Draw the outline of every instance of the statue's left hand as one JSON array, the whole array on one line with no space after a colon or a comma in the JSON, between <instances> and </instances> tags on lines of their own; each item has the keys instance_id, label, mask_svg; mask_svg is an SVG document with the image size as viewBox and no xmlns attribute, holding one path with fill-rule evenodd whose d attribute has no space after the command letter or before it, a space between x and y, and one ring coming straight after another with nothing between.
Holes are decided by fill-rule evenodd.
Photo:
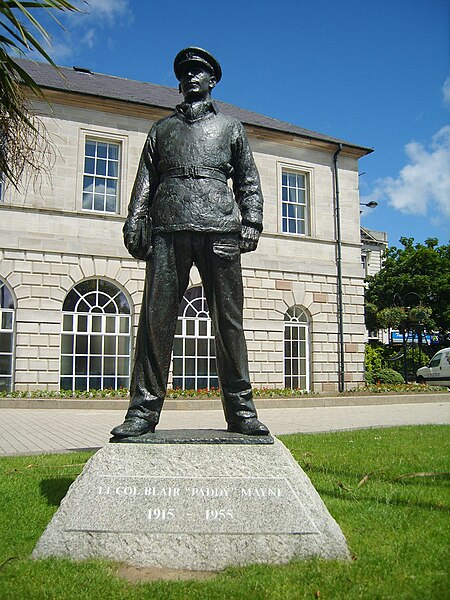
<instances>
[{"instance_id":1,"label":"statue's left hand","mask_svg":"<svg viewBox=\"0 0 450 600\"><path fill-rule=\"evenodd\" d=\"M256 250L258 243L260 235L259 230L253 227L247 225L243 225L240 238L240 249L242 253L250 252Z\"/></svg>"}]
</instances>

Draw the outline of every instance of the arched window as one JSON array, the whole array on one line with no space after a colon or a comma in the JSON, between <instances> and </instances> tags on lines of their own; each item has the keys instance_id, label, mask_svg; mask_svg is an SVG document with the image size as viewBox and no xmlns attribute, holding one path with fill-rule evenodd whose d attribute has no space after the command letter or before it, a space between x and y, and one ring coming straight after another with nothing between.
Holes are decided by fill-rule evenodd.
<instances>
[{"instance_id":1,"label":"arched window","mask_svg":"<svg viewBox=\"0 0 450 600\"><path fill-rule=\"evenodd\" d=\"M286 388L310 390L309 371L309 328L307 316L302 309L297 306L292 306L284 315L285 326L284 331L284 379Z\"/></svg>"},{"instance_id":2,"label":"arched window","mask_svg":"<svg viewBox=\"0 0 450 600\"><path fill-rule=\"evenodd\" d=\"M15 305L13 297L6 284L0 281L0 391L12 391L13 375L14 338Z\"/></svg>"},{"instance_id":3,"label":"arched window","mask_svg":"<svg viewBox=\"0 0 450 600\"><path fill-rule=\"evenodd\" d=\"M130 306L123 292L115 284L99 279L90 279L77 284L68 294L64 302L63 311L61 349L61 375L60 384L62 389L82 390L97 389L116 389L129 387L130 373Z\"/></svg>"},{"instance_id":4,"label":"arched window","mask_svg":"<svg viewBox=\"0 0 450 600\"><path fill-rule=\"evenodd\" d=\"M213 336L207 303L201 285L187 290L180 306L173 351L173 375L172 384L174 388L189 389L202 389L215 387L219 385L216 368L215 353L215 341Z\"/></svg>"}]
</instances>

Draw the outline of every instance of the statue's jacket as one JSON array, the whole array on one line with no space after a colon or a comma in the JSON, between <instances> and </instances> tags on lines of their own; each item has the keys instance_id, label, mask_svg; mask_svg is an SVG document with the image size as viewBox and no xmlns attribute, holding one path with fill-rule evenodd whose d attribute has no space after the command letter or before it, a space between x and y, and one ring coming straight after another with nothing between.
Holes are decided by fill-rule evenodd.
<instances>
[{"instance_id":1,"label":"statue's jacket","mask_svg":"<svg viewBox=\"0 0 450 600\"><path fill-rule=\"evenodd\" d=\"M145 216L151 216L154 232L196 231L201 232L240 232L242 224L250 225L261 231L263 202L260 180L243 125L237 120L218 111L211 101L191 106L185 103L177 106L174 114L155 123L149 133L144 146L128 210L128 224ZM227 184L231 179L233 190Z\"/></svg>"}]
</instances>

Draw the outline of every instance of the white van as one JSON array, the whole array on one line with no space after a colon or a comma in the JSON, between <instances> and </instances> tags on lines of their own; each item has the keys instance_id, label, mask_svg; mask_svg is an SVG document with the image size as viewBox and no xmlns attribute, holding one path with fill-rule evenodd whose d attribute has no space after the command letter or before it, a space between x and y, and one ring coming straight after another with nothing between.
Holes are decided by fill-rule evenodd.
<instances>
[{"instance_id":1,"label":"white van","mask_svg":"<svg viewBox=\"0 0 450 600\"><path fill-rule=\"evenodd\" d=\"M416 374L416 379L418 383L425 383L431 385L438 385L450 387L450 348L444 348L435 354L431 360L428 366L419 368Z\"/></svg>"}]
</instances>

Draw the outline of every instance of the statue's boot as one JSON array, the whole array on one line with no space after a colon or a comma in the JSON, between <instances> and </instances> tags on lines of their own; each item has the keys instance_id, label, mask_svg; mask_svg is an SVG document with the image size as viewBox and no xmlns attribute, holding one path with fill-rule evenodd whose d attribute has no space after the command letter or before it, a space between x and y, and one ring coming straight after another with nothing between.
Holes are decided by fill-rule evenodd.
<instances>
[{"instance_id":1,"label":"statue's boot","mask_svg":"<svg viewBox=\"0 0 450 600\"><path fill-rule=\"evenodd\" d=\"M222 402L226 420L228 424L228 431L248 435L267 435L270 433L268 428L262 422L258 420L255 406L253 400L251 386L237 392L231 391L229 388L224 391L222 387Z\"/></svg>"},{"instance_id":2,"label":"statue's boot","mask_svg":"<svg viewBox=\"0 0 450 600\"><path fill-rule=\"evenodd\" d=\"M139 436L147 433L155 431L155 424L151 423L144 419L137 417L131 417L125 419L124 423L115 427L110 433L115 437L122 438Z\"/></svg>"},{"instance_id":3,"label":"statue's boot","mask_svg":"<svg viewBox=\"0 0 450 600\"><path fill-rule=\"evenodd\" d=\"M269 435L269 429L260 421L255 417L248 418L244 418L232 423L228 423L228 431L248 435Z\"/></svg>"}]
</instances>

